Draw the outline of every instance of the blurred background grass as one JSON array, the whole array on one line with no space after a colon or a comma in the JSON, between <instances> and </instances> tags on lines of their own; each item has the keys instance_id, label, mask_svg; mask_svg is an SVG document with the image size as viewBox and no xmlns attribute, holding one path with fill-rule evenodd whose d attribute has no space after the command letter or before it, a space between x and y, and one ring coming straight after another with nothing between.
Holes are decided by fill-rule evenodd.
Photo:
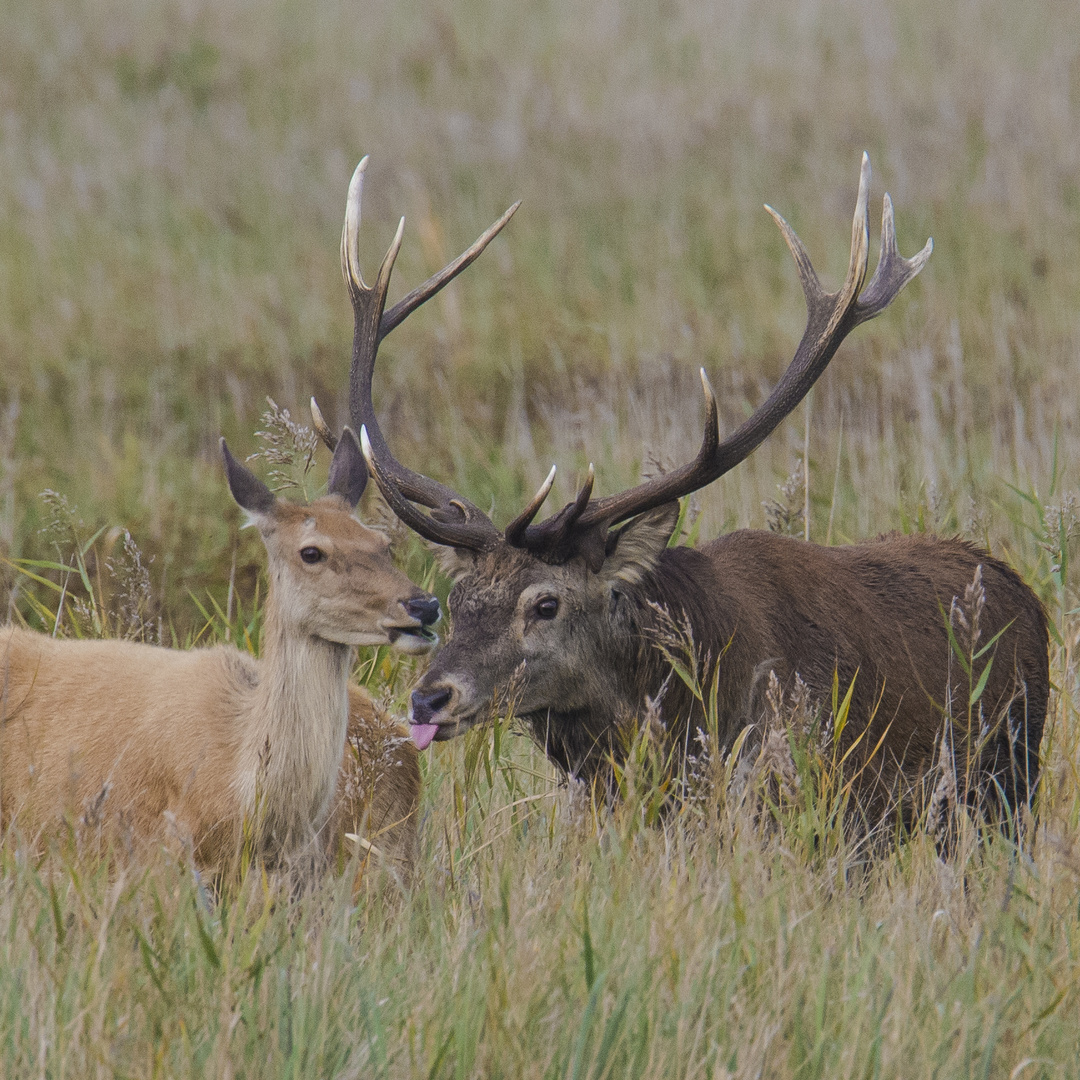
<instances>
[{"instance_id":1,"label":"blurred background grass","mask_svg":"<svg viewBox=\"0 0 1080 1080\"><path fill-rule=\"evenodd\" d=\"M810 427L812 537L852 538L901 525L928 506L934 526L1020 542L1001 508L1011 501L1003 482L1048 489L1056 448L1059 470L1075 465L1080 274L1080 11L1068 3L781 3L463 3L120 2L3 3L0 88L0 548L16 556L40 555L41 488L61 489L90 523L123 523L153 559L153 584L170 618L185 624L194 616L186 594L226 580L236 532L216 457L220 432L246 453L267 393L302 418L312 392L335 423L343 422L351 317L335 256L349 174L362 153L371 154L362 243L372 274L402 212L408 224L392 297L440 267L517 197L525 203L504 236L456 285L386 341L376 382L377 405L399 454L455 484L505 522L555 459L561 466L556 500L594 459L602 492L636 481L642 467L674 463L696 446L702 416L695 368L708 368L730 426L755 405L786 364L802 327L803 307L790 257L760 205L766 199L792 220L827 281L843 274L860 151L868 149L875 169L873 229L884 188L894 195L902 248L911 253L932 233L937 249L927 271L886 317L854 336L814 394ZM723 526L764 524L761 505L801 456L802 416L701 498L706 537ZM240 579L252 591L254 547L244 547Z\"/></svg>"},{"instance_id":2,"label":"blurred background grass","mask_svg":"<svg viewBox=\"0 0 1080 1080\"><path fill-rule=\"evenodd\" d=\"M362 244L370 278L403 212L408 221L391 300L448 261L517 197L525 202L504 235L459 281L385 341L375 396L389 439L405 461L453 484L505 523L557 461L556 505L593 460L603 494L695 452L703 421L696 367L707 367L729 430L759 402L787 363L803 326L803 303L787 251L760 204L767 200L795 225L827 282L844 273L861 150L875 165L872 232L885 188L893 194L904 253L936 240L929 267L886 315L853 335L813 393L809 414L810 538L838 542L897 528L965 533L1015 564L1049 604L1056 630L1040 839L1032 859L993 841L943 866L924 837L853 879L843 844L795 820L764 836L735 819L642 829L636 800L612 818L591 816L522 739L494 746L489 732L427 754L421 869L411 897L385 907L342 874L296 904L252 881L216 905L173 864L124 871L7 841L0 847L0 1018L7 1074L104 1075L744 1076L1069 1076L1080 957L1075 576L1070 560L1080 436L1080 6L1066 2L780 1L440 2L0 0L0 556L52 560L99 533L84 569L102 597L104 556L119 560L126 527L145 557L126 573L140 627L161 619L177 641L258 635L258 540L243 532L220 473L217 436L250 454L268 394L302 420L312 392L333 424L343 424L352 319L336 257L347 183L357 159L370 153ZM795 530L803 493L785 480L803 465L805 411L801 409L751 459L694 499L701 537L768 520L764 501L780 499ZM365 655L360 677L400 711L414 665ZM8 569L9 603L33 621L56 597ZM403 558L415 578L446 588L422 546L401 537Z\"/></svg>"}]
</instances>

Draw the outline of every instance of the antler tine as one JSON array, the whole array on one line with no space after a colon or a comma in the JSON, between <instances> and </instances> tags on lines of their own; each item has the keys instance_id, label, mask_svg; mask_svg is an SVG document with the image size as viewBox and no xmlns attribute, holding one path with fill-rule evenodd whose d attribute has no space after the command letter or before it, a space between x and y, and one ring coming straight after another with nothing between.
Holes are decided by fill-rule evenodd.
<instances>
[{"instance_id":1,"label":"antler tine","mask_svg":"<svg viewBox=\"0 0 1080 1080\"><path fill-rule=\"evenodd\" d=\"M383 314L380 326L380 336L385 337L413 311L437 293L455 277L472 263L503 228L521 205L519 199L465 251L459 257L406 296L389 311Z\"/></svg>"},{"instance_id":2,"label":"antler tine","mask_svg":"<svg viewBox=\"0 0 1080 1080\"><path fill-rule=\"evenodd\" d=\"M929 238L922 250L909 259L900 255L896 241L893 206L890 196L886 192L883 202L881 245L878 265L870 282L859 297L855 306L855 312L858 322L864 322L874 317L886 308L910 280L919 274L928 261L933 249L933 239Z\"/></svg>"},{"instance_id":3,"label":"antler tine","mask_svg":"<svg viewBox=\"0 0 1080 1080\"><path fill-rule=\"evenodd\" d=\"M368 468L383 496L394 513L403 523L424 538L437 544L481 551L490 549L501 539L488 518L477 510L479 517L471 519L466 509L464 521L445 522L422 512L415 503L404 496L398 486L383 471L381 462L374 453L366 426L362 426L360 434L361 450ZM455 507L459 514L469 505L455 500Z\"/></svg>"},{"instance_id":4,"label":"antler tine","mask_svg":"<svg viewBox=\"0 0 1080 1080\"><path fill-rule=\"evenodd\" d=\"M545 480L537 491L533 498L518 517L506 527L504 534L506 541L513 546L521 546L521 542L527 528L535 517L549 494L553 485L557 467L553 465Z\"/></svg>"},{"instance_id":5,"label":"antler tine","mask_svg":"<svg viewBox=\"0 0 1080 1080\"><path fill-rule=\"evenodd\" d=\"M391 273L402 242L404 222L402 217L373 287L365 286L359 267L359 231L363 182L368 158L363 158L350 181L341 246L342 268L354 309L354 341L349 386L350 416L355 429L366 429L369 447L377 468L369 466L383 494L408 524L437 542L482 549L501 535L484 513L448 487L402 465L392 454L379 427L372 400L372 380L380 341L416 309L474 261L515 212L519 204L515 204L464 253L386 313L384 309ZM409 501L432 509L435 517L429 517L412 507L412 513L399 508Z\"/></svg>"},{"instance_id":6,"label":"antler tine","mask_svg":"<svg viewBox=\"0 0 1080 1080\"><path fill-rule=\"evenodd\" d=\"M702 443L698 456L700 460L710 458L716 451L719 441L719 429L718 410L715 395L705 370L703 366L699 370L699 375L706 403L706 420Z\"/></svg>"},{"instance_id":7,"label":"antler tine","mask_svg":"<svg viewBox=\"0 0 1080 1080\"><path fill-rule=\"evenodd\" d=\"M540 524L517 530L513 541L508 534L506 540L515 546L527 547L532 550L542 549L555 550L565 543L571 533L578 525L590 504L595 480L595 469L593 463L589 463L586 477L573 502L567 504L559 511Z\"/></svg>"},{"instance_id":8,"label":"antler tine","mask_svg":"<svg viewBox=\"0 0 1080 1080\"><path fill-rule=\"evenodd\" d=\"M314 395L310 399L310 410L314 429L323 442L332 453L335 451L339 440L326 423Z\"/></svg>"},{"instance_id":9,"label":"antler tine","mask_svg":"<svg viewBox=\"0 0 1080 1080\"><path fill-rule=\"evenodd\" d=\"M540 525L527 528L523 540L531 548L542 549L554 543L569 519L579 531L610 526L703 487L734 467L754 450L802 400L828 364L842 341L856 326L880 313L925 264L932 248L931 242L913 259L903 259L897 251L891 202L886 196L882 228L882 254L876 273L860 299L868 263L868 198L871 173L868 155L862 154L859 189L853 221L849 265L843 286L835 294L824 291L803 245L786 221L770 207L765 207L777 223L795 261L807 305L807 325L792 362L764 403L726 440L719 442L715 397L702 370L702 384L706 399L706 422L701 448L693 461L617 495L595 500L578 512L576 501Z\"/></svg>"},{"instance_id":10,"label":"antler tine","mask_svg":"<svg viewBox=\"0 0 1080 1080\"><path fill-rule=\"evenodd\" d=\"M573 505L573 511L570 517L570 524L576 522L591 500L595 479L595 472L594 465L590 462L588 467L586 479L579 491Z\"/></svg>"},{"instance_id":11,"label":"antler tine","mask_svg":"<svg viewBox=\"0 0 1080 1080\"><path fill-rule=\"evenodd\" d=\"M552 520L552 524L557 525L556 534L560 540L565 539L577 524L590 503L595 481L595 472L594 465L590 462L585 480L578 492L573 503L569 504L557 515Z\"/></svg>"},{"instance_id":12,"label":"antler tine","mask_svg":"<svg viewBox=\"0 0 1080 1080\"><path fill-rule=\"evenodd\" d=\"M363 182L369 158L366 154L358 164L351 178L348 190L345 222L344 222L340 249L343 276L352 296L354 290L354 284L366 292L359 263L359 235Z\"/></svg>"}]
</instances>

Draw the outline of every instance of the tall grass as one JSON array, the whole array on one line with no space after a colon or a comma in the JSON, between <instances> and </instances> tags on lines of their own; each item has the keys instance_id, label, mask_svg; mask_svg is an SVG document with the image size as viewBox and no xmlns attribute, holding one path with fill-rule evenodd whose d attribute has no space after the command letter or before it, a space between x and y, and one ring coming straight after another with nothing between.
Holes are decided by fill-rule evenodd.
<instances>
[{"instance_id":1,"label":"tall grass","mask_svg":"<svg viewBox=\"0 0 1080 1080\"><path fill-rule=\"evenodd\" d=\"M360 155L370 153L362 247L373 268L402 212L409 220L393 288L401 293L444 263L517 197L525 203L505 234L465 276L384 343L375 391L385 430L397 452L507 521L557 460L556 503L592 460L603 492L695 452L702 418L695 368L707 367L729 429L751 410L787 363L804 310L789 257L759 204L766 200L791 219L827 280L842 275L860 151L895 199L902 250L936 239L932 262L889 313L847 342L802 411L737 470L691 500L686 522L696 537L774 519L836 543L894 529L963 532L1016 566L1048 605L1055 630L1038 838L1029 853L963 825L950 863L922 836L867 867L852 850L821 763L804 754L800 785L763 814L721 798L657 810L664 771L642 736L612 811L559 784L537 750L504 724L427 753L421 870L408 897L345 869L299 900L255 872L214 898L182 864L102 859L70 838L5 836L0 846L0 1074L18 1075L637 1076L1057 1076L1075 1072L1080 878L1075 566L1080 239L1080 7L1052 2L695 4L687 0L390 3L277 0L1 2L0 21L0 562L9 612L51 632L137 634L178 645L218 640L258 647L260 554L225 497L215 440L250 454L267 395L300 419L313 392L333 424L343 423L351 322L335 256L348 177ZM400 711L414 671L410 663L368 654L356 675ZM411 575L446 590L429 553L396 530ZM702 749L700 781L725 776Z\"/></svg>"}]
</instances>

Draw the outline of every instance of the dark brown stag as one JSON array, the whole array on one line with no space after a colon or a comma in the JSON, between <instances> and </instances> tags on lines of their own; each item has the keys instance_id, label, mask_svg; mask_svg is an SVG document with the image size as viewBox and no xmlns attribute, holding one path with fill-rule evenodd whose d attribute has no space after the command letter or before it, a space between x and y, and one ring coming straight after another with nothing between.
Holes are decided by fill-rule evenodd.
<instances>
[{"instance_id":1,"label":"dark brown stag","mask_svg":"<svg viewBox=\"0 0 1080 1080\"><path fill-rule=\"evenodd\" d=\"M373 410L370 388L375 351L353 352L350 413L379 488L399 517L425 539L457 549L461 570L450 595L451 637L412 694L411 727L419 747L461 734L491 712L492 704L513 688L515 710L552 761L569 774L589 778L621 752L626 724L659 697L661 721L677 754L702 722L700 708L654 645L665 616L690 626L698 651L718 667L720 737L729 747L744 725L760 725L770 671L789 689L801 677L815 703L829 702L835 677L853 692L843 741L859 740L860 794L868 811L907 797L926 774L950 718L957 771L969 798L985 792L1015 806L1029 799L1039 771L1039 748L1048 695L1047 627L1040 602L1010 567L961 539L896 535L853 546L825 547L760 531L738 530L697 549L667 546L677 522L678 499L710 483L746 458L804 398L849 331L881 313L927 262L932 244L909 260L898 253L890 198L884 197L880 262L866 288L870 164L864 154L847 277L838 293L825 293L801 243L785 221L770 209L795 259L808 307L807 327L789 368L758 411L721 442L715 399L702 369L707 419L701 448L693 461L617 495L594 497L592 468L575 500L541 523L532 523L551 488L554 470L522 513L501 533L484 513L454 491L399 464L386 445ZM982 643L995 639L990 670L973 723L966 685L961 699L947 624L954 597L962 598L979 570L985 597L981 613ZM342 252L360 339L362 325L377 326L399 233L372 292L361 286L355 237L360 205L356 190L348 205Z\"/></svg>"}]
</instances>

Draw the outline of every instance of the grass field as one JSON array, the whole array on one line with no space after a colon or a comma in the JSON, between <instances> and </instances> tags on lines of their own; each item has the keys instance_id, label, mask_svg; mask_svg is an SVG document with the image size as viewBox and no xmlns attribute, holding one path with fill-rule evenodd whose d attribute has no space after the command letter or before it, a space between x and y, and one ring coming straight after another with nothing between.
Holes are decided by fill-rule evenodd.
<instances>
[{"instance_id":1,"label":"grass field","mask_svg":"<svg viewBox=\"0 0 1080 1080\"><path fill-rule=\"evenodd\" d=\"M791 220L827 281L843 274L861 151L875 166L872 231L884 189L892 192L904 254L935 238L930 266L884 317L854 334L802 408L751 459L693 500L702 536L767 522L766 501L781 501L814 541L838 543L894 529L963 533L1013 564L1046 602L1055 630L1039 831L1032 854L965 829L949 864L920 836L866 868L839 829L822 822L806 789L770 828L721 797L648 825L655 792L644 761L619 809L597 811L510 728L428 751L419 878L407 896L348 865L300 900L254 873L215 899L176 861L104 861L69 838L0 841L0 1076L639 1077L1074 1077L1080 1069L1080 730L1076 694L1080 324L1080 6L1059 1L692 3L688 0L444 2L1 0L0 71L0 574L9 614L52 629L59 595L13 568L17 560L68 562L60 633L140 633L181 647L257 630L260 549L229 500L215 446L222 433L240 455L255 452L268 395L302 421L313 392L333 425L344 423L351 316L336 257L348 179L360 155L370 154L362 245L371 277L402 213L408 218L391 300L449 260L518 197L525 202L505 233L465 276L385 341L375 388L383 426L397 453L508 521L557 461L556 506L593 460L603 494L695 452L703 416L695 369L707 367L729 431L783 371L803 325L798 280L762 201ZM361 654L358 677L400 711L417 668L388 655ZM430 552L396 529L403 566L446 596ZM363 513L383 516L373 492Z\"/></svg>"}]
</instances>

